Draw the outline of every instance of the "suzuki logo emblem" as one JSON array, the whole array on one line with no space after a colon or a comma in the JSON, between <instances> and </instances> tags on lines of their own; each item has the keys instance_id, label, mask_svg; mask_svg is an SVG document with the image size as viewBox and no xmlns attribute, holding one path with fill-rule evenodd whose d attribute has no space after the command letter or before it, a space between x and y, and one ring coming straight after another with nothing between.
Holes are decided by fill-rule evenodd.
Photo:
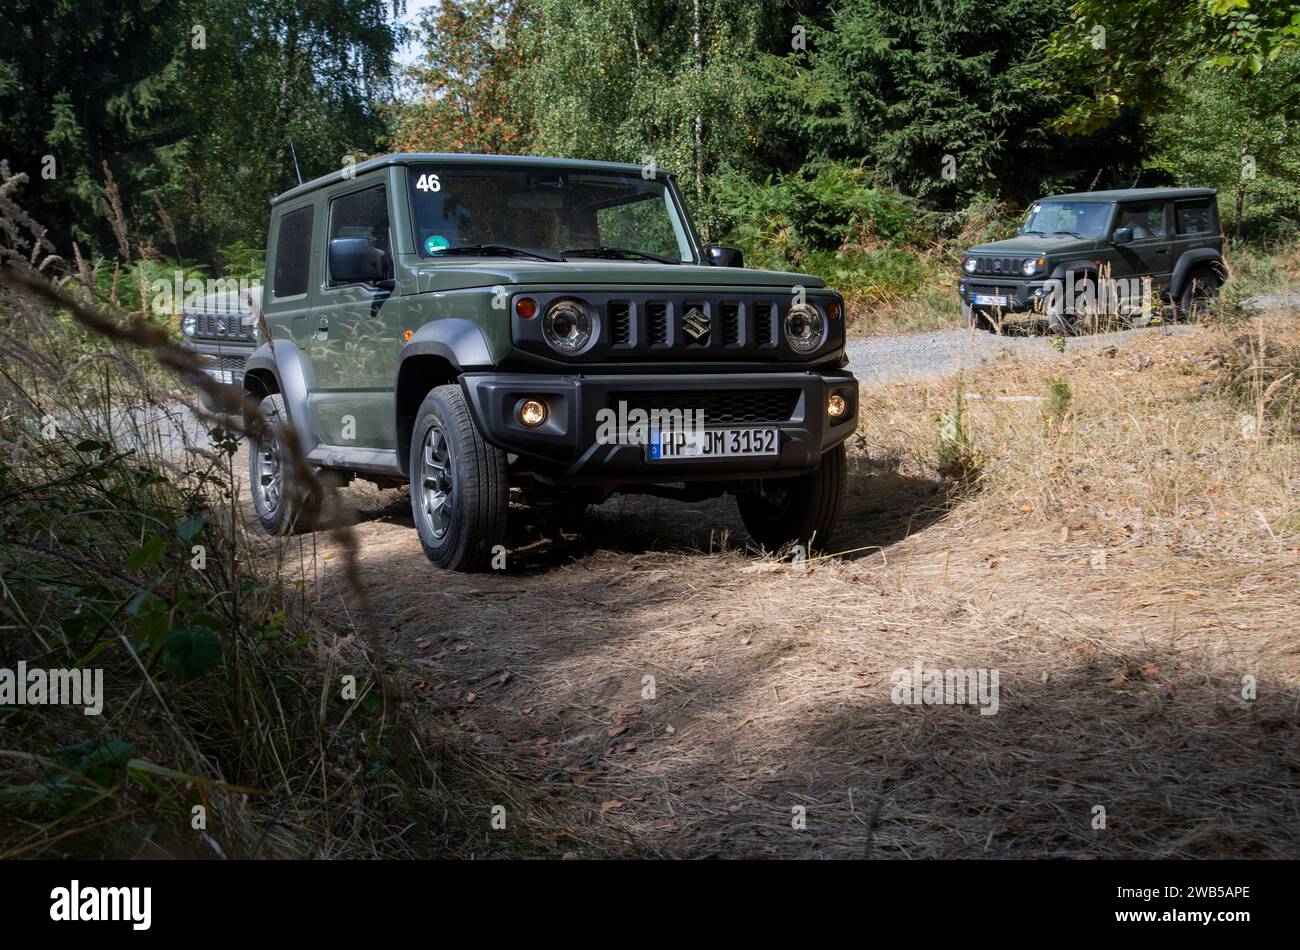
<instances>
[{"instance_id":1,"label":"suzuki logo emblem","mask_svg":"<svg viewBox=\"0 0 1300 950\"><path fill-rule=\"evenodd\" d=\"M699 308L691 307L684 315L682 321L683 330L691 342L702 343L706 342L711 328L710 319Z\"/></svg>"}]
</instances>

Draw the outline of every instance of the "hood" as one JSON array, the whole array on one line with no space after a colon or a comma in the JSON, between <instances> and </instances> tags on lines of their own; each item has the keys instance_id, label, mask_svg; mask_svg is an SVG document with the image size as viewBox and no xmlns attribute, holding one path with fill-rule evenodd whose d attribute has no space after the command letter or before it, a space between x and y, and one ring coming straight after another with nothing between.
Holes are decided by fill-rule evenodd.
<instances>
[{"instance_id":1,"label":"hood","mask_svg":"<svg viewBox=\"0 0 1300 950\"><path fill-rule=\"evenodd\" d=\"M982 244L969 248L965 253L969 255L1014 256L1047 256L1081 250L1089 250L1095 247L1098 239L1078 238L1068 235L1019 235L1012 238Z\"/></svg>"},{"instance_id":2,"label":"hood","mask_svg":"<svg viewBox=\"0 0 1300 950\"><path fill-rule=\"evenodd\" d=\"M718 287L768 289L773 288L788 289L798 285L813 289L825 288L825 282L819 277L795 273L686 264L672 265L649 262L586 260L553 262L493 257L489 258L467 258L456 263L418 264L414 266L419 292L438 292L499 285L543 286L547 285L580 286L618 285L631 288L650 287Z\"/></svg>"},{"instance_id":3,"label":"hood","mask_svg":"<svg viewBox=\"0 0 1300 950\"><path fill-rule=\"evenodd\" d=\"M259 283L245 288L242 292L234 289L217 292L197 299L190 298L185 301L184 311L189 312L233 313L251 313L254 307L260 306L261 296L261 285ZM224 283L220 280L212 280L208 284ZM229 283L236 283L232 279Z\"/></svg>"}]
</instances>

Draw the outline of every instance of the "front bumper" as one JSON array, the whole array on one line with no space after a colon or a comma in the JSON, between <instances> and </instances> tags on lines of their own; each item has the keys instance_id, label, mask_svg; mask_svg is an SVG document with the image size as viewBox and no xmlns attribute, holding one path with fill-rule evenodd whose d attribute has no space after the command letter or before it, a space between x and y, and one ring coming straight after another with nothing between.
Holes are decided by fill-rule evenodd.
<instances>
[{"instance_id":1,"label":"front bumper","mask_svg":"<svg viewBox=\"0 0 1300 950\"><path fill-rule=\"evenodd\" d=\"M200 371L217 383L241 389L244 381L246 359L256 348L250 345L239 345L214 341L188 339L181 345L198 357ZM218 406L205 394L200 394L201 402L209 409L234 412L241 402L233 390L224 403Z\"/></svg>"},{"instance_id":2,"label":"front bumper","mask_svg":"<svg viewBox=\"0 0 1300 950\"><path fill-rule=\"evenodd\" d=\"M1033 310L1045 304L1050 293L1051 282L1045 279L1029 280L991 277L980 275L959 279L957 286L960 300L976 309L1006 312L1019 312ZM976 297L1006 297L1006 304L988 303L976 303Z\"/></svg>"},{"instance_id":3,"label":"front bumper","mask_svg":"<svg viewBox=\"0 0 1300 950\"><path fill-rule=\"evenodd\" d=\"M648 483L782 477L803 474L815 469L823 454L854 432L858 400L856 379L848 372L808 371L771 373L570 375L467 373L460 378L476 422L486 441L520 457L521 467L543 480L567 484ZM705 408L705 429L771 427L778 429L777 455L647 462L645 445L598 442L601 409L618 411L619 405L644 403L648 395L665 407L726 405L728 414L711 420ZM517 406L526 398L541 399L549 409L544 423L536 428L525 427L516 417ZM834 392L846 399L847 411L836 420L827 415L827 401ZM737 415L736 406L754 408Z\"/></svg>"}]
</instances>

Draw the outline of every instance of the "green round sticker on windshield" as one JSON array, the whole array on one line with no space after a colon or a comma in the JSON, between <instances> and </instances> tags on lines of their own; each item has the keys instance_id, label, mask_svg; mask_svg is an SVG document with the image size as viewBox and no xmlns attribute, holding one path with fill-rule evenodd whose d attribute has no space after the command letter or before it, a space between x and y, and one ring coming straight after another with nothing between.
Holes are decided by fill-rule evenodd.
<instances>
[{"instance_id":1,"label":"green round sticker on windshield","mask_svg":"<svg viewBox=\"0 0 1300 950\"><path fill-rule=\"evenodd\" d=\"M424 247L426 254L433 255L438 254L445 250L450 246L450 242L444 237L440 235L432 235L425 240Z\"/></svg>"}]
</instances>

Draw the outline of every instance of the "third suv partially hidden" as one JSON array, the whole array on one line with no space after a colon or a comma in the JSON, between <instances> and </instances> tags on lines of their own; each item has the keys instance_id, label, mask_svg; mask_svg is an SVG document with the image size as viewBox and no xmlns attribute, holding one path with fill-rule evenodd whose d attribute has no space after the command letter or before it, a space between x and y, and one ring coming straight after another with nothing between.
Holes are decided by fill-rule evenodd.
<instances>
[{"instance_id":1,"label":"third suv partially hidden","mask_svg":"<svg viewBox=\"0 0 1300 950\"><path fill-rule=\"evenodd\" d=\"M1093 317L1114 317L1135 325L1159 320L1164 304L1172 304L1180 315L1193 314L1216 295L1226 275L1216 196L1212 189L1141 188L1068 194L1041 199L1032 205L1015 237L970 248L964 255L958 288L965 324L995 330L1016 314L1041 313L1057 333L1081 330Z\"/></svg>"}]
</instances>

